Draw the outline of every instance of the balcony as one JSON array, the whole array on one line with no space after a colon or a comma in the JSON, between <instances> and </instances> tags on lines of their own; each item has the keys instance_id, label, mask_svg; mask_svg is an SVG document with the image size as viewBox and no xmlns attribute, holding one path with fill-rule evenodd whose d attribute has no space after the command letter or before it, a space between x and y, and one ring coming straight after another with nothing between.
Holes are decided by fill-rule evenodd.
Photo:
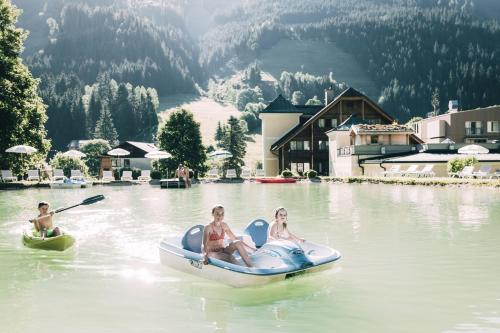
<instances>
[{"instance_id":1,"label":"balcony","mask_svg":"<svg viewBox=\"0 0 500 333\"><path fill-rule=\"evenodd\" d=\"M388 155L413 152L417 152L417 147L414 145L353 145L351 146L347 146L337 149L337 156L365 155Z\"/></svg>"},{"instance_id":2,"label":"balcony","mask_svg":"<svg viewBox=\"0 0 500 333\"><path fill-rule=\"evenodd\" d=\"M484 135L484 131L483 128L465 128L465 135L468 136Z\"/></svg>"}]
</instances>

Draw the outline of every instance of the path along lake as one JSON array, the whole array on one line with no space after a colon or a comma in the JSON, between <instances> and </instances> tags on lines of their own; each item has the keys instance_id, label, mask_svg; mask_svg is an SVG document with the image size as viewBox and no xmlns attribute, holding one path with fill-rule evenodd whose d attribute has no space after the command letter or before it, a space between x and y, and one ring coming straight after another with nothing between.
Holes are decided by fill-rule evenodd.
<instances>
[{"instance_id":1,"label":"path along lake","mask_svg":"<svg viewBox=\"0 0 500 333\"><path fill-rule=\"evenodd\" d=\"M242 184L197 184L190 190L164 190L150 186L108 187L98 186L80 190L60 190L36 189L0 192L0 332L51 332L316 332L500 332L500 191L494 188L401 186L390 185L314 183L273 185L246 183ZM211 206L221 202L226 208L226 220L233 230L242 230L251 219L261 217L270 220L274 207L283 206L288 208L290 230L304 238L336 248L344 255L332 270L314 275L298 277L264 287L235 289L166 268L159 263L158 244L165 235L181 232L192 225L209 222ZM21 231L30 224L25 221L35 215L38 201L47 199L55 209L97 194L104 194L107 199L94 205L81 207L56 215L55 222L75 236L76 246L63 254L26 249L21 242Z\"/></svg>"}]
</instances>

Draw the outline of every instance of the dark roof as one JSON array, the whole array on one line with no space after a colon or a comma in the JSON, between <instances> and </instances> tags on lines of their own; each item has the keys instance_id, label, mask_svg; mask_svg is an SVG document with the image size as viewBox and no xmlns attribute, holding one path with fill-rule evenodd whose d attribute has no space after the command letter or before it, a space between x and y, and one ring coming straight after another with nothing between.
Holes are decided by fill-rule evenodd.
<instances>
[{"instance_id":1,"label":"dark roof","mask_svg":"<svg viewBox=\"0 0 500 333\"><path fill-rule=\"evenodd\" d=\"M295 108L299 110L306 115L312 115L316 114L319 111L324 108L324 105L295 105Z\"/></svg>"},{"instance_id":2,"label":"dark roof","mask_svg":"<svg viewBox=\"0 0 500 333\"><path fill-rule=\"evenodd\" d=\"M280 94L263 110L259 113L301 113L301 111L297 108Z\"/></svg>"},{"instance_id":3,"label":"dark roof","mask_svg":"<svg viewBox=\"0 0 500 333\"><path fill-rule=\"evenodd\" d=\"M361 124L366 124L368 123L364 120L360 119L357 115L358 114L351 114L348 118L334 129L331 130L333 131L346 130L350 130L351 126Z\"/></svg>"},{"instance_id":4,"label":"dark roof","mask_svg":"<svg viewBox=\"0 0 500 333\"><path fill-rule=\"evenodd\" d=\"M144 158L144 155L152 151L156 151L159 149L152 143L139 142L131 141L125 141L120 144L116 147L114 148L121 148L126 150L130 152L130 155L125 156L124 158Z\"/></svg>"},{"instance_id":5,"label":"dark roof","mask_svg":"<svg viewBox=\"0 0 500 333\"><path fill-rule=\"evenodd\" d=\"M379 107L379 106L366 96L358 91L351 87L341 93L331 102L321 110L318 112L310 119L303 125L306 126L310 123L315 121L323 113L329 109L329 106L335 105L340 99L345 98L353 98L351 97L360 98L364 98L370 103L382 114L391 121L395 120Z\"/></svg>"}]
</instances>

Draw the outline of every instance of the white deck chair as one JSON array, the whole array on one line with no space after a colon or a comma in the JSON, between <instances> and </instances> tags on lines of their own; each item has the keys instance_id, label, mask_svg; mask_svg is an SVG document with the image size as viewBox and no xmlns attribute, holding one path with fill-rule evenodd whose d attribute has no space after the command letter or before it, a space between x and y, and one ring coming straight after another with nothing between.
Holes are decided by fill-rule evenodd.
<instances>
[{"instance_id":1,"label":"white deck chair","mask_svg":"<svg viewBox=\"0 0 500 333\"><path fill-rule=\"evenodd\" d=\"M9 170L1 170L1 177L3 182L12 181L17 181L17 177L13 176L12 172Z\"/></svg>"},{"instance_id":2,"label":"white deck chair","mask_svg":"<svg viewBox=\"0 0 500 333\"><path fill-rule=\"evenodd\" d=\"M255 176L258 177L264 177L265 175L264 170L262 169L256 169L256 171Z\"/></svg>"},{"instance_id":3,"label":"white deck chair","mask_svg":"<svg viewBox=\"0 0 500 333\"><path fill-rule=\"evenodd\" d=\"M132 171L123 171L121 178L122 181L131 181L133 180Z\"/></svg>"},{"instance_id":4,"label":"white deck chair","mask_svg":"<svg viewBox=\"0 0 500 333\"><path fill-rule=\"evenodd\" d=\"M138 178L139 181L142 181L147 182L151 180L150 174L150 170L141 170L141 174Z\"/></svg>"},{"instance_id":5,"label":"white deck chair","mask_svg":"<svg viewBox=\"0 0 500 333\"><path fill-rule=\"evenodd\" d=\"M432 164L426 164L422 170L418 172L418 176L421 177L433 177L435 176L435 172L433 171L434 165Z\"/></svg>"},{"instance_id":6,"label":"white deck chair","mask_svg":"<svg viewBox=\"0 0 500 333\"><path fill-rule=\"evenodd\" d=\"M400 169L400 165L392 165L389 170L382 172L382 176L386 177L387 176L394 176L399 175L401 174Z\"/></svg>"},{"instance_id":7,"label":"white deck chair","mask_svg":"<svg viewBox=\"0 0 500 333\"><path fill-rule=\"evenodd\" d=\"M39 172L38 170L28 170L28 174L27 181L40 181Z\"/></svg>"},{"instance_id":8,"label":"white deck chair","mask_svg":"<svg viewBox=\"0 0 500 333\"><path fill-rule=\"evenodd\" d=\"M110 170L103 170L103 175L101 179L101 181L106 182L110 182L115 180L114 175L113 177L113 172Z\"/></svg>"},{"instance_id":9,"label":"white deck chair","mask_svg":"<svg viewBox=\"0 0 500 333\"><path fill-rule=\"evenodd\" d=\"M479 171L475 172L473 172L473 176L479 178L491 178L492 176L492 174L490 174L491 168L491 166L489 165L484 165L480 167Z\"/></svg>"},{"instance_id":10,"label":"white deck chair","mask_svg":"<svg viewBox=\"0 0 500 333\"><path fill-rule=\"evenodd\" d=\"M249 169L245 168L243 169L242 169L240 177L243 178L251 178L251 171Z\"/></svg>"},{"instance_id":11,"label":"white deck chair","mask_svg":"<svg viewBox=\"0 0 500 333\"><path fill-rule=\"evenodd\" d=\"M401 172L402 176L406 176L405 177L418 175L418 165L410 165L407 170Z\"/></svg>"},{"instance_id":12,"label":"white deck chair","mask_svg":"<svg viewBox=\"0 0 500 333\"><path fill-rule=\"evenodd\" d=\"M237 177L237 174L235 169L228 169L226 172L226 178L233 179Z\"/></svg>"},{"instance_id":13,"label":"white deck chair","mask_svg":"<svg viewBox=\"0 0 500 333\"><path fill-rule=\"evenodd\" d=\"M214 169L209 170L206 175L207 178L219 178L219 173L218 169L214 168Z\"/></svg>"},{"instance_id":14,"label":"white deck chair","mask_svg":"<svg viewBox=\"0 0 500 333\"><path fill-rule=\"evenodd\" d=\"M473 178L474 166L465 166L462 171L459 172L458 175L459 178Z\"/></svg>"},{"instance_id":15,"label":"white deck chair","mask_svg":"<svg viewBox=\"0 0 500 333\"><path fill-rule=\"evenodd\" d=\"M84 180L84 177L80 170L71 170L70 177L70 179L75 180Z\"/></svg>"},{"instance_id":16,"label":"white deck chair","mask_svg":"<svg viewBox=\"0 0 500 333\"><path fill-rule=\"evenodd\" d=\"M53 175L51 179L53 181L64 180L65 176L64 177L64 173L62 169L54 169L53 171Z\"/></svg>"}]
</instances>

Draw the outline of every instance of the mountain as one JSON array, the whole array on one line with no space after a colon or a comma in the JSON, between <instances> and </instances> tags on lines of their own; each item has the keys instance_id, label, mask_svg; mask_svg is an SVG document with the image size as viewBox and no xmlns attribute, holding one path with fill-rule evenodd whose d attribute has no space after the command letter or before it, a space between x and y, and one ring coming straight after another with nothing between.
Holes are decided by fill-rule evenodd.
<instances>
[{"instance_id":1,"label":"mountain","mask_svg":"<svg viewBox=\"0 0 500 333\"><path fill-rule=\"evenodd\" d=\"M92 84L100 74L106 73L117 82L155 88L161 96L207 88L208 79L214 77L222 80L256 62L277 78L281 71L308 72L316 76L329 75L366 92L399 120L404 121L414 116L421 116L431 109L431 95L436 92L440 94L441 109L445 108L449 99L459 99L464 109L500 104L500 47L499 2L495 0L332 0L326 2L322 0L237 0L229 2L220 0L123 0L93 1L59 0L48 1L14 0L24 11L19 24L32 32L26 44L25 59L35 76L73 74L86 84Z\"/></svg>"}]
</instances>

